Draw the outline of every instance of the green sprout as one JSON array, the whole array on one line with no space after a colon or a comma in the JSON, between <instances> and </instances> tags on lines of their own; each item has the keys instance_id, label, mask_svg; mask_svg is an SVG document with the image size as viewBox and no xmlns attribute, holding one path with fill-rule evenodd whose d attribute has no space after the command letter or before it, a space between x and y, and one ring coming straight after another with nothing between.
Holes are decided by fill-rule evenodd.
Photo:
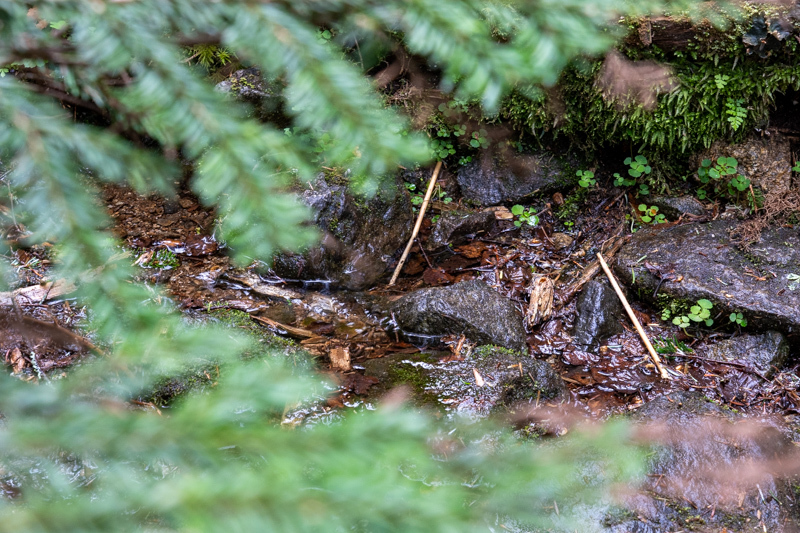
<instances>
[{"instance_id":1,"label":"green sprout","mask_svg":"<svg viewBox=\"0 0 800 533\"><path fill-rule=\"evenodd\" d=\"M741 327L747 327L747 321L741 312L735 312L730 314L729 318L731 322L736 324Z\"/></svg>"},{"instance_id":2,"label":"green sprout","mask_svg":"<svg viewBox=\"0 0 800 533\"><path fill-rule=\"evenodd\" d=\"M581 187L588 188L592 187L596 185L596 181L594 173L591 171L577 170L576 174L579 178L579 182L578 182Z\"/></svg>"},{"instance_id":3,"label":"green sprout","mask_svg":"<svg viewBox=\"0 0 800 533\"><path fill-rule=\"evenodd\" d=\"M645 204L639 204L638 209L641 213L641 220L646 223L660 224L666 222L666 216L658 213L659 209L657 206L648 206Z\"/></svg>"},{"instance_id":4,"label":"green sprout","mask_svg":"<svg viewBox=\"0 0 800 533\"><path fill-rule=\"evenodd\" d=\"M530 226L535 226L539 224L539 217L534 212L533 208L525 208L524 206L517 204L512 207L510 212L519 219L514 221L514 225L517 227L521 227L523 223L525 223Z\"/></svg>"},{"instance_id":5,"label":"green sprout","mask_svg":"<svg viewBox=\"0 0 800 533\"><path fill-rule=\"evenodd\" d=\"M713 319L710 318L713 306L712 302L706 299L699 299L695 305L691 307L687 315L676 316L672 319L672 323L681 328L686 329L692 322L699 323L703 323L709 328L713 323ZM664 315L662 311L662 319Z\"/></svg>"}]
</instances>

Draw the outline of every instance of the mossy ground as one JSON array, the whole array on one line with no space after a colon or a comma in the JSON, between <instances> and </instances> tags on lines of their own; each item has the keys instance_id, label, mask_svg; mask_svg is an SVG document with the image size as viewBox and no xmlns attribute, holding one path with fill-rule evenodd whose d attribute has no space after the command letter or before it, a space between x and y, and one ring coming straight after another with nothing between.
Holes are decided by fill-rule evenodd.
<instances>
[{"instance_id":1,"label":"mossy ground","mask_svg":"<svg viewBox=\"0 0 800 533\"><path fill-rule=\"evenodd\" d=\"M251 342L241 355L243 360L256 360L279 356L286 357L290 367L304 372L313 368L313 361L309 353L297 346L294 342L275 335L253 321L247 313L231 309L213 309L207 314L212 320L220 323L224 326L242 331L250 338ZM213 387L224 369L211 355L208 360L189 362L185 371L177 375L167 375L160 379L150 388L137 395L137 401L148 403L161 407L168 407L191 393L200 393L207 387Z\"/></svg>"}]
</instances>

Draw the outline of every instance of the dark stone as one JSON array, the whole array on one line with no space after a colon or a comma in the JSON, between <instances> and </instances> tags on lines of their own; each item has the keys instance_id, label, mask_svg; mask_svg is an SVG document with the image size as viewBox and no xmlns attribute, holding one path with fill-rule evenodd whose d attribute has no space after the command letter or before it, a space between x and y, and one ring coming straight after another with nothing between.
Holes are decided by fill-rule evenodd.
<instances>
[{"instance_id":1,"label":"dark stone","mask_svg":"<svg viewBox=\"0 0 800 533\"><path fill-rule=\"evenodd\" d=\"M706 349L704 357L718 361L732 361L747 364L752 368L766 377L771 378L776 368L780 368L785 363L789 353L788 341L784 335L775 331L769 331L761 335L743 335L730 339L716 342Z\"/></svg>"},{"instance_id":2,"label":"dark stone","mask_svg":"<svg viewBox=\"0 0 800 533\"><path fill-rule=\"evenodd\" d=\"M670 222L678 219L681 215L686 214L697 216L705 216L707 213L703 205L697 198L687 195L676 197L653 195L644 200L648 205L659 207L659 213L664 215Z\"/></svg>"},{"instance_id":3,"label":"dark stone","mask_svg":"<svg viewBox=\"0 0 800 533\"><path fill-rule=\"evenodd\" d=\"M458 210L442 212L426 242L426 248L433 250L457 243L466 236L490 229L495 221L494 213L485 211L473 212Z\"/></svg>"},{"instance_id":4,"label":"dark stone","mask_svg":"<svg viewBox=\"0 0 800 533\"><path fill-rule=\"evenodd\" d=\"M545 152L538 154L521 156L499 160L474 161L458 169L456 178L464 198L484 206L495 205L505 202L516 202L538 191L548 192L572 183L576 179L574 175L569 175L570 167L560 159L549 153Z\"/></svg>"},{"instance_id":5,"label":"dark stone","mask_svg":"<svg viewBox=\"0 0 800 533\"><path fill-rule=\"evenodd\" d=\"M749 252L740 251L728 235L739 224L735 221L720 220L702 224L689 224L664 228L641 228L617 254L614 269L619 279L644 298L651 299L660 281L659 293L694 304L699 299L709 299L714 305L712 314L722 313L722 321L731 313L740 311L748 322L748 328L775 329L789 334L800 329L800 287L787 276L800 273L800 238L796 230L781 228L764 230L760 240L752 245Z\"/></svg>"},{"instance_id":6,"label":"dark stone","mask_svg":"<svg viewBox=\"0 0 800 533\"><path fill-rule=\"evenodd\" d=\"M555 400L560 401L565 399L568 395L568 390L564 381L559 375L548 363L532 358L523 358L522 363L522 370L521 375L517 369L512 368L510 374L506 377L501 398L502 404L510 410L515 410L521 406Z\"/></svg>"},{"instance_id":7,"label":"dark stone","mask_svg":"<svg viewBox=\"0 0 800 533\"><path fill-rule=\"evenodd\" d=\"M761 530L774 531L795 531L794 524L786 524L788 503L793 501L786 482L775 474L781 464L794 465L798 458L792 442L772 425L731 412L707 400L700 393L676 392L655 399L644 405L633 417L637 425L644 425L640 433L653 439L647 477L636 493L625 498L626 520L615 523L611 531L678 531L682 530L721 531L754 531Z\"/></svg>"},{"instance_id":8,"label":"dark stone","mask_svg":"<svg viewBox=\"0 0 800 533\"><path fill-rule=\"evenodd\" d=\"M243 99L252 100L260 100L264 98L276 97L280 97L281 91L280 87L275 84L271 84L262 78L260 70L256 68L245 69L237 70L226 79L215 86L216 90L225 93L231 93Z\"/></svg>"},{"instance_id":9,"label":"dark stone","mask_svg":"<svg viewBox=\"0 0 800 533\"><path fill-rule=\"evenodd\" d=\"M259 69L255 68L249 68L236 71L225 80L215 86L216 90L233 96L242 101L252 104L255 112L255 116L262 120L270 121L278 128L290 126L291 121L284 112L283 105L284 101L283 94L283 85L276 81L268 81L263 78Z\"/></svg>"},{"instance_id":10,"label":"dark stone","mask_svg":"<svg viewBox=\"0 0 800 533\"><path fill-rule=\"evenodd\" d=\"M573 342L584 350L591 351L597 349L607 338L625 331L621 323L625 316L625 311L616 294L608 283L593 280L586 283L577 299L577 313L572 331Z\"/></svg>"},{"instance_id":11,"label":"dark stone","mask_svg":"<svg viewBox=\"0 0 800 533\"><path fill-rule=\"evenodd\" d=\"M320 243L301 254L282 254L275 257L273 268L278 275L285 278L329 282L345 289L358 290L369 288L377 282L387 269L387 262L398 249L402 248L410 235L413 224L413 215L408 197L397 188L388 188L369 198L356 196L349 192L345 185L330 184L321 173L312 187L302 194L302 201L312 209L315 223L323 233Z\"/></svg>"},{"instance_id":12,"label":"dark stone","mask_svg":"<svg viewBox=\"0 0 800 533\"><path fill-rule=\"evenodd\" d=\"M392 304L391 310L399 327L406 332L419 335L442 336L449 334L464 335L473 342L480 344L492 344L520 351L526 351L526 335L521 317L513 303L481 281L472 280L450 286L422 289L405 295Z\"/></svg>"}]
</instances>

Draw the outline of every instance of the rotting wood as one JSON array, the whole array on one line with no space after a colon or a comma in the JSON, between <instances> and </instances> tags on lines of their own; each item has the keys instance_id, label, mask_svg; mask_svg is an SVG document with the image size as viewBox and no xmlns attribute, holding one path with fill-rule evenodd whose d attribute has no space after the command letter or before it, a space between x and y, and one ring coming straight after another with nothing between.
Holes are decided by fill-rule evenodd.
<instances>
[{"instance_id":1,"label":"rotting wood","mask_svg":"<svg viewBox=\"0 0 800 533\"><path fill-rule=\"evenodd\" d=\"M9 292L0 292L0 307L13 307L15 304L20 305L39 305L45 301L60 298L75 291L77 286L62 279L42 284L25 287Z\"/></svg>"},{"instance_id":2,"label":"rotting wood","mask_svg":"<svg viewBox=\"0 0 800 533\"><path fill-rule=\"evenodd\" d=\"M260 295L285 300L302 299L304 295L298 291L289 289L265 282L256 274L251 272L246 272L236 273L230 272L225 274L226 279L244 284L254 292Z\"/></svg>"},{"instance_id":3,"label":"rotting wood","mask_svg":"<svg viewBox=\"0 0 800 533\"><path fill-rule=\"evenodd\" d=\"M560 302L559 307L563 307L570 302L575 295L582 287L582 286L593 278L601 268L600 262L595 260L584 269L582 275L565 290L560 296ZM617 236L612 238L606 243L610 243L607 249L601 252L610 259L612 259L629 237L623 237Z\"/></svg>"},{"instance_id":4,"label":"rotting wood","mask_svg":"<svg viewBox=\"0 0 800 533\"><path fill-rule=\"evenodd\" d=\"M317 337L318 335L311 331L283 324L274 320L264 317L251 315L252 319L263 324L286 331L288 335L299 338L308 338Z\"/></svg>"},{"instance_id":5,"label":"rotting wood","mask_svg":"<svg viewBox=\"0 0 800 533\"><path fill-rule=\"evenodd\" d=\"M549 318L552 311L553 302L554 284L552 280L545 275L539 274L535 274L532 278L529 288L530 299L526 315L526 321L529 326L532 327Z\"/></svg>"},{"instance_id":6,"label":"rotting wood","mask_svg":"<svg viewBox=\"0 0 800 533\"><path fill-rule=\"evenodd\" d=\"M438 176L442 166L442 161L438 161L436 165L431 178L422 204L411 236L388 285L393 286L396 281L419 231L423 219L429 202L433 192Z\"/></svg>"},{"instance_id":7,"label":"rotting wood","mask_svg":"<svg viewBox=\"0 0 800 533\"><path fill-rule=\"evenodd\" d=\"M669 381L671 378L662 365L660 358L654 349L635 314L621 290L616 280L605 261L602 255L598 252L597 256L602 268L623 305L641 338L662 378Z\"/></svg>"},{"instance_id":8,"label":"rotting wood","mask_svg":"<svg viewBox=\"0 0 800 533\"><path fill-rule=\"evenodd\" d=\"M15 314L0 312L0 318L6 323L8 327L12 328L29 341L36 342L32 339L43 338L61 345L78 345L99 355L106 356L104 352L90 341L78 334L53 322L47 322L26 316L19 316Z\"/></svg>"}]
</instances>

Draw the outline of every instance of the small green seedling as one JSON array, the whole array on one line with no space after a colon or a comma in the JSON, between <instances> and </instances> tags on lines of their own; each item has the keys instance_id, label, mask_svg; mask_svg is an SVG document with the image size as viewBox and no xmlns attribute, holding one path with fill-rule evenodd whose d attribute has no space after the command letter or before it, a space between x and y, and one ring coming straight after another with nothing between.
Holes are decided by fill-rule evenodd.
<instances>
[{"instance_id":1,"label":"small green seedling","mask_svg":"<svg viewBox=\"0 0 800 533\"><path fill-rule=\"evenodd\" d=\"M749 179L744 177L739 174L730 180L729 184L729 188L734 189L740 192L744 191L749 187L751 183ZM732 189L730 192L733 193Z\"/></svg>"},{"instance_id":2,"label":"small green seedling","mask_svg":"<svg viewBox=\"0 0 800 533\"><path fill-rule=\"evenodd\" d=\"M623 163L629 166L628 174L634 178L638 178L643 175L649 175L653 169L648 165L648 161L643 155L638 155L633 158L627 157Z\"/></svg>"},{"instance_id":3,"label":"small green seedling","mask_svg":"<svg viewBox=\"0 0 800 533\"><path fill-rule=\"evenodd\" d=\"M441 186L437 185L433 195L434 200L447 204L451 203L453 200L444 189L441 188Z\"/></svg>"},{"instance_id":4,"label":"small green seedling","mask_svg":"<svg viewBox=\"0 0 800 533\"><path fill-rule=\"evenodd\" d=\"M672 323L681 328L687 328L692 322L703 323L708 327L712 326L714 321L710 317L713 306L712 302L706 299L699 299L697 304L691 307L688 315L677 316L673 318Z\"/></svg>"},{"instance_id":5,"label":"small green seedling","mask_svg":"<svg viewBox=\"0 0 800 533\"><path fill-rule=\"evenodd\" d=\"M738 163L736 159L732 157L719 157L715 164L709 159L702 160L700 168L698 170L698 176L701 183L706 184L713 180L718 180L725 176L736 174Z\"/></svg>"},{"instance_id":6,"label":"small green seedling","mask_svg":"<svg viewBox=\"0 0 800 533\"><path fill-rule=\"evenodd\" d=\"M635 180L627 178L622 176L618 173L614 173L613 175L615 179L613 183L615 187L616 186L631 186L635 184Z\"/></svg>"},{"instance_id":7,"label":"small green seedling","mask_svg":"<svg viewBox=\"0 0 800 533\"><path fill-rule=\"evenodd\" d=\"M471 134L471 138L469 142L470 146L474 148L481 148L486 149L489 145L488 132L484 129L480 129L479 131L475 131Z\"/></svg>"},{"instance_id":8,"label":"small green seedling","mask_svg":"<svg viewBox=\"0 0 800 533\"><path fill-rule=\"evenodd\" d=\"M683 342L679 341L673 336L672 338L666 337L657 337L652 340L652 345L657 353L666 355L675 354L684 354L693 353L693 350Z\"/></svg>"},{"instance_id":9,"label":"small green seedling","mask_svg":"<svg viewBox=\"0 0 800 533\"><path fill-rule=\"evenodd\" d=\"M643 175L647 175L651 173L652 169L648 164L647 160L643 155L638 155L633 158L628 157L624 160L624 164L629 166L628 173L630 178L622 176L618 173L613 174L614 179L613 186L631 186L635 185L637 179ZM649 190L646 185L640 185L640 194L649 194Z\"/></svg>"},{"instance_id":10,"label":"small green seedling","mask_svg":"<svg viewBox=\"0 0 800 533\"><path fill-rule=\"evenodd\" d=\"M666 219L664 215L658 213L659 208L656 206L648 206L645 204L639 204L638 209L641 213L641 220L646 223L650 223L657 224L666 222Z\"/></svg>"},{"instance_id":11,"label":"small green seedling","mask_svg":"<svg viewBox=\"0 0 800 533\"><path fill-rule=\"evenodd\" d=\"M533 208L526 208L523 206L518 204L511 207L511 213L519 219L514 221L515 227L521 227L524 223L530 226L537 226L539 223L539 217L534 212Z\"/></svg>"},{"instance_id":12,"label":"small green seedling","mask_svg":"<svg viewBox=\"0 0 800 533\"><path fill-rule=\"evenodd\" d=\"M747 321L741 312L735 312L730 314L729 318L731 322L736 324L741 327L747 327Z\"/></svg>"},{"instance_id":13,"label":"small green seedling","mask_svg":"<svg viewBox=\"0 0 800 533\"><path fill-rule=\"evenodd\" d=\"M799 172L800 174L800 161L796 161L794 166L793 166L791 170L795 172Z\"/></svg>"},{"instance_id":14,"label":"small green seedling","mask_svg":"<svg viewBox=\"0 0 800 533\"><path fill-rule=\"evenodd\" d=\"M649 186L645 184L640 184L639 187L639 195L643 195L644 196L649 195L650 191L649 190Z\"/></svg>"},{"instance_id":15,"label":"small green seedling","mask_svg":"<svg viewBox=\"0 0 800 533\"><path fill-rule=\"evenodd\" d=\"M596 180L592 171L577 170L576 174L579 178L579 186L586 188L590 188L596 185Z\"/></svg>"},{"instance_id":16,"label":"small green seedling","mask_svg":"<svg viewBox=\"0 0 800 533\"><path fill-rule=\"evenodd\" d=\"M422 204L424 199L424 195L416 190L417 186L411 183L406 183L405 185L407 189L411 194L411 202L415 209Z\"/></svg>"}]
</instances>

